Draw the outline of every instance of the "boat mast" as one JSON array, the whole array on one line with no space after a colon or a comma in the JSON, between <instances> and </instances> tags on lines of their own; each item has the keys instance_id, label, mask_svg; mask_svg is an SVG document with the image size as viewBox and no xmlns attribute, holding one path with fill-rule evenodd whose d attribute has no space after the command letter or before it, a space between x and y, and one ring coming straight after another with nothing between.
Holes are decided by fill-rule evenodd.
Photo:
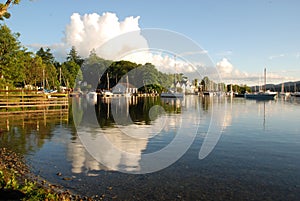
<instances>
[{"instance_id":1,"label":"boat mast","mask_svg":"<svg viewBox=\"0 0 300 201\"><path fill-rule=\"evenodd\" d=\"M62 74L61 76L62 73L61 68L60 66L59 71L60 72L59 77L60 87L62 86ZM60 89L60 88L59 88L59 89Z\"/></svg>"},{"instance_id":2,"label":"boat mast","mask_svg":"<svg viewBox=\"0 0 300 201\"><path fill-rule=\"evenodd\" d=\"M177 72L176 59L176 53L174 56L174 66L176 73L174 75L174 84L175 90L174 90L176 94L177 90L177 85L176 87L177 84L176 79L177 81L176 76L177 78Z\"/></svg>"},{"instance_id":3,"label":"boat mast","mask_svg":"<svg viewBox=\"0 0 300 201\"><path fill-rule=\"evenodd\" d=\"M266 68L264 68L264 89L263 89L265 93L266 91Z\"/></svg>"},{"instance_id":4,"label":"boat mast","mask_svg":"<svg viewBox=\"0 0 300 201\"><path fill-rule=\"evenodd\" d=\"M107 71L107 89L108 91L110 86L108 85L110 84L109 81L109 75Z\"/></svg>"}]
</instances>

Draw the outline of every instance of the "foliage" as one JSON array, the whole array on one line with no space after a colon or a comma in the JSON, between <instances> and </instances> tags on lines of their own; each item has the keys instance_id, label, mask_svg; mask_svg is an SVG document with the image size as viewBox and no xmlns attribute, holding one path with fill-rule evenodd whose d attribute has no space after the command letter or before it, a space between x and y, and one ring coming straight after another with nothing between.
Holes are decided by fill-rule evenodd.
<instances>
[{"instance_id":1,"label":"foliage","mask_svg":"<svg viewBox=\"0 0 300 201\"><path fill-rule=\"evenodd\" d=\"M128 61L121 60L121 61L112 62L110 66L105 70L105 68L102 69L102 75L98 83L98 89L109 89L113 88L116 84L121 83L127 83L139 89L140 92L147 93L154 93L158 92L159 93L164 90L168 88L172 85L173 76L158 71L154 65L150 63L147 63L143 65ZM99 78L97 77L95 81Z\"/></svg>"},{"instance_id":2,"label":"foliage","mask_svg":"<svg viewBox=\"0 0 300 201\"><path fill-rule=\"evenodd\" d=\"M57 85L58 79L57 81L58 75L58 74L57 70L55 66L56 63L55 58L51 52L50 48L46 48L46 51L42 46L36 53L37 56L41 58L42 62L42 73L39 71L41 73L40 76L41 78L42 76L42 86L45 88L54 89ZM30 66L31 68L34 66Z\"/></svg>"},{"instance_id":3,"label":"foliage","mask_svg":"<svg viewBox=\"0 0 300 201\"><path fill-rule=\"evenodd\" d=\"M61 67L62 68L63 76L65 81L65 85L68 87L74 88L75 82L75 80L77 76L78 71L80 70L80 66L73 61L67 61L63 63Z\"/></svg>"},{"instance_id":4,"label":"foliage","mask_svg":"<svg viewBox=\"0 0 300 201\"><path fill-rule=\"evenodd\" d=\"M1 169L0 172L0 189L13 190L21 192L24 194L24 198L21 200L30 200L34 201L39 200L47 200L45 199L52 200L58 200L59 197L56 193L50 192L43 188L41 188L34 182L29 181L26 179L24 180L24 184L19 184L17 177L13 172L14 171L7 171L5 175Z\"/></svg>"},{"instance_id":5,"label":"foliage","mask_svg":"<svg viewBox=\"0 0 300 201\"><path fill-rule=\"evenodd\" d=\"M17 86L21 83L23 82L25 76L24 73L25 66L27 65L26 60L27 62L31 55L27 52L25 48L21 46L20 41L19 43L18 38L20 34L16 33L16 34L11 33L10 29L5 25L1 25L0 28L0 78L5 80L1 81L2 85L12 85Z\"/></svg>"},{"instance_id":6,"label":"foliage","mask_svg":"<svg viewBox=\"0 0 300 201\"><path fill-rule=\"evenodd\" d=\"M46 48L46 49L45 51L43 47L41 47L36 53L37 56L41 57L41 58L43 62L44 63L48 65L50 64L54 65L55 63L55 58L51 52L51 49L50 48Z\"/></svg>"},{"instance_id":7,"label":"foliage","mask_svg":"<svg viewBox=\"0 0 300 201\"><path fill-rule=\"evenodd\" d=\"M84 61L84 59L83 59L79 56L75 47L73 45L69 53L70 54L68 54L66 59L68 60L66 61L70 61L74 62L81 67Z\"/></svg>"},{"instance_id":8,"label":"foliage","mask_svg":"<svg viewBox=\"0 0 300 201\"><path fill-rule=\"evenodd\" d=\"M211 84L210 86L211 83L210 79L206 76L201 80L202 89L203 91L207 91L210 90L211 86Z\"/></svg>"},{"instance_id":9,"label":"foliage","mask_svg":"<svg viewBox=\"0 0 300 201\"><path fill-rule=\"evenodd\" d=\"M24 69L25 78L24 76L24 84L27 85L37 86L38 83L42 83L43 80L42 79L43 69L45 69L45 65L43 64L42 59L38 56L33 56L35 57L30 57L27 62L28 66ZM28 67L29 65L30 67L30 68Z\"/></svg>"},{"instance_id":10,"label":"foliage","mask_svg":"<svg viewBox=\"0 0 300 201\"><path fill-rule=\"evenodd\" d=\"M4 18L9 18L11 16L9 12L8 11L9 6L11 5L15 5L20 3L20 0L6 0L6 2L4 3L0 3L0 20L4 20Z\"/></svg>"},{"instance_id":11,"label":"foliage","mask_svg":"<svg viewBox=\"0 0 300 201\"><path fill-rule=\"evenodd\" d=\"M144 93L150 93L166 91L176 82L184 82L189 79L181 73L175 74L168 74L158 71L154 65L150 63L143 64L138 64L128 61L112 61L104 59L98 56L94 50L91 51L89 56L85 59L81 58L74 46L70 49L65 61L61 63L57 62L50 48L45 48L41 47L36 53L30 52L18 42L19 33L12 33L10 29L5 25L0 25L0 88L11 87L23 87L26 85L30 85L36 88L41 87L48 89L60 89L60 85L69 88L74 88L78 85L83 89L102 89L113 88L116 84L121 82L126 83L130 83ZM225 88L225 84L217 84L212 81L208 77L204 77L201 81L199 88L205 91L212 90L218 90ZM242 87L238 85L238 90L242 92L249 90L246 86ZM194 79L193 84L197 89L198 85L198 79Z\"/></svg>"},{"instance_id":12,"label":"foliage","mask_svg":"<svg viewBox=\"0 0 300 201\"><path fill-rule=\"evenodd\" d=\"M232 91L242 94L244 94L247 90L247 92L251 92L252 91L250 87L246 85L227 85L227 91L231 91L232 88Z\"/></svg>"},{"instance_id":13,"label":"foliage","mask_svg":"<svg viewBox=\"0 0 300 201\"><path fill-rule=\"evenodd\" d=\"M31 85L37 87L42 87L52 89L56 88L61 85L74 87L76 77L82 80L82 74L80 70L80 65L84 62L77 54L75 47L72 48L67 58L67 61L62 64L59 64L52 53L50 48L45 48L41 47L35 54L26 50L17 39L21 35L17 33L11 33L10 29L5 25L0 25L0 88L5 88L6 86L13 87L23 87L26 85ZM60 68L62 73L63 83L60 83Z\"/></svg>"},{"instance_id":14,"label":"foliage","mask_svg":"<svg viewBox=\"0 0 300 201\"><path fill-rule=\"evenodd\" d=\"M5 180L3 171L0 171L0 189L3 189L6 185L6 181Z\"/></svg>"},{"instance_id":15,"label":"foliage","mask_svg":"<svg viewBox=\"0 0 300 201\"><path fill-rule=\"evenodd\" d=\"M104 73L107 68L112 64L112 61L101 58L96 54L95 50L90 51L90 55L88 57L84 62L81 69L82 70L83 80L87 85L91 85L93 87L92 88L96 89L99 83L100 79Z\"/></svg>"}]
</instances>

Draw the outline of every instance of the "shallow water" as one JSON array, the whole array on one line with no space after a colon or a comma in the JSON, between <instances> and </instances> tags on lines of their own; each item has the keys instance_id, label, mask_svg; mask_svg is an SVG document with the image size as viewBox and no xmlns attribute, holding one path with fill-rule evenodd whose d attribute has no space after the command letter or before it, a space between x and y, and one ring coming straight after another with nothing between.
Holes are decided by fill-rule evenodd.
<instances>
[{"instance_id":1,"label":"shallow water","mask_svg":"<svg viewBox=\"0 0 300 201\"><path fill-rule=\"evenodd\" d=\"M300 200L300 99L294 98L263 102L238 98L185 96L185 99L176 101L154 97L142 98L125 98L103 99L95 106L84 99L75 99L68 114L63 113L52 116L38 115L19 118L1 117L1 128L4 132L0 136L0 146L7 146L24 155L33 171L50 182L64 186L77 193L90 196L98 195L105 199L134 200ZM199 159L200 149L203 158Z\"/></svg>"}]
</instances>

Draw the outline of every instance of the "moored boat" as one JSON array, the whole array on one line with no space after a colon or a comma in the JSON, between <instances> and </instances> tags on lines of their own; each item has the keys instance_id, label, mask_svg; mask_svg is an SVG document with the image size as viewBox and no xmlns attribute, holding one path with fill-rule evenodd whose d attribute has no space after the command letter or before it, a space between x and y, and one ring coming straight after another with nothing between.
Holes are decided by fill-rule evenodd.
<instances>
[{"instance_id":1,"label":"moored boat","mask_svg":"<svg viewBox=\"0 0 300 201\"><path fill-rule=\"evenodd\" d=\"M97 93L93 91L89 92L86 94L87 101L91 104L96 104L97 102Z\"/></svg>"},{"instance_id":2,"label":"moored boat","mask_svg":"<svg viewBox=\"0 0 300 201\"><path fill-rule=\"evenodd\" d=\"M268 91L266 92L250 93L246 93L245 92L244 97L248 99L263 100L274 100L277 95L277 92L274 92Z\"/></svg>"},{"instance_id":3,"label":"moored boat","mask_svg":"<svg viewBox=\"0 0 300 201\"><path fill-rule=\"evenodd\" d=\"M107 90L105 90L100 93L102 97L112 97L114 95L111 91Z\"/></svg>"},{"instance_id":4,"label":"moored boat","mask_svg":"<svg viewBox=\"0 0 300 201\"><path fill-rule=\"evenodd\" d=\"M205 96L213 96L214 94L214 92L208 91L204 91L203 94Z\"/></svg>"},{"instance_id":5,"label":"moored boat","mask_svg":"<svg viewBox=\"0 0 300 201\"><path fill-rule=\"evenodd\" d=\"M300 92L295 92L290 94L292 95L290 96L299 97L300 97Z\"/></svg>"},{"instance_id":6,"label":"moored boat","mask_svg":"<svg viewBox=\"0 0 300 201\"><path fill-rule=\"evenodd\" d=\"M269 90L266 91L266 67L264 70L264 86L263 91L262 91L255 93L245 93L244 97L248 99L263 100L274 100L277 96L277 92L272 92Z\"/></svg>"},{"instance_id":7,"label":"moored boat","mask_svg":"<svg viewBox=\"0 0 300 201\"><path fill-rule=\"evenodd\" d=\"M184 98L184 93L174 92L175 93L169 92L164 92L160 94L161 97L166 98Z\"/></svg>"}]
</instances>

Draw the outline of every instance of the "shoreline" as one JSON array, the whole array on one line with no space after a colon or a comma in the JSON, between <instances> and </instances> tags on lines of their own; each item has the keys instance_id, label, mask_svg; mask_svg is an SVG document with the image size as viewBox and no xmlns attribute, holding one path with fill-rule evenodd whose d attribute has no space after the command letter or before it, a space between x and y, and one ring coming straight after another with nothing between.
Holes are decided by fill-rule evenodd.
<instances>
[{"instance_id":1,"label":"shoreline","mask_svg":"<svg viewBox=\"0 0 300 201\"><path fill-rule=\"evenodd\" d=\"M73 193L61 186L50 183L36 175L31 172L28 166L25 162L23 156L22 156L7 148L1 146L0 151L0 200L54 200L73 201L82 200L93 201L94 199L86 197L87 196L82 197Z\"/></svg>"}]
</instances>

